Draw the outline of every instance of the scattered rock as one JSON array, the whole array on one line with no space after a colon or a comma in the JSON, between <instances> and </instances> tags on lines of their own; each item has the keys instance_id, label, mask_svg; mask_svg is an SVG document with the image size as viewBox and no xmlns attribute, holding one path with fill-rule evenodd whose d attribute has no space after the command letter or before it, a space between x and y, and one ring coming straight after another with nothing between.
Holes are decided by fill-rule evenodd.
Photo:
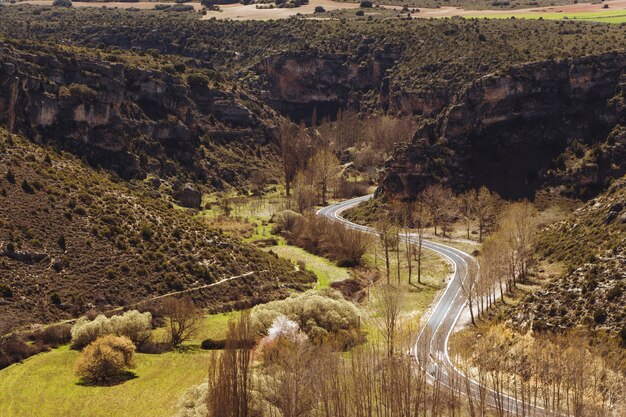
<instances>
[{"instance_id":1,"label":"scattered rock","mask_svg":"<svg viewBox=\"0 0 626 417\"><path fill-rule=\"evenodd\" d=\"M49 258L48 254L44 253L32 253L20 251L4 250L6 251L0 251L0 256L5 256L18 261L29 263L39 263Z\"/></svg>"},{"instance_id":2,"label":"scattered rock","mask_svg":"<svg viewBox=\"0 0 626 417\"><path fill-rule=\"evenodd\" d=\"M610 212L621 212L623 209L623 204L620 202L618 202L611 207Z\"/></svg>"},{"instance_id":3,"label":"scattered rock","mask_svg":"<svg viewBox=\"0 0 626 417\"><path fill-rule=\"evenodd\" d=\"M605 224L609 224L617 217L617 213L615 212L610 212L606 218L605 220Z\"/></svg>"}]
</instances>

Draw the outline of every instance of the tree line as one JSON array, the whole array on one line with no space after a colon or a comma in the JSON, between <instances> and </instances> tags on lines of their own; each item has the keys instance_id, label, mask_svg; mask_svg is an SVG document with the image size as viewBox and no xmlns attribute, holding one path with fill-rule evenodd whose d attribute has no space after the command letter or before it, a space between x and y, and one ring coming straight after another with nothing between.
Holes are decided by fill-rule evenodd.
<instances>
[{"instance_id":1,"label":"tree line","mask_svg":"<svg viewBox=\"0 0 626 417\"><path fill-rule=\"evenodd\" d=\"M449 237L453 224L462 221L467 239L471 238L472 222L476 222L478 239L481 242L496 229L499 214L503 203L497 194L491 192L485 187L455 195L452 190L437 184L426 188L416 196L415 201L404 201L394 200L388 203L378 214L373 226L377 233L387 279L389 284L393 254L395 253L399 271L401 262L406 264L408 271L408 281L411 285L414 273L417 275L417 282L422 284L422 265L423 243L428 232L431 227L435 236ZM404 250L404 259L400 259L400 249L402 245ZM411 236L406 240L404 236ZM400 273L396 279L400 280Z\"/></svg>"},{"instance_id":2,"label":"tree line","mask_svg":"<svg viewBox=\"0 0 626 417\"><path fill-rule=\"evenodd\" d=\"M316 344L304 337L289 335L275 339L270 345L252 345L240 342L255 337L250 317L244 313L240 320L230 324L226 350L214 353L210 361L208 383L203 386L203 395L197 397L197 404L187 403L177 416L240 417L458 417L566 415L577 417L618 417L626 411L625 376L599 356L586 340L573 335L544 337L535 339L514 333L501 327L495 327L478 340L468 340L457 348L456 363L462 373L439 367L427 374L408 353L413 339L405 336L416 332L398 330L394 347L391 351L386 344L368 343L355 348L347 355L333 348L332 343ZM470 380L480 383L477 388Z\"/></svg>"},{"instance_id":3,"label":"tree line","mask_svg":"<svg viewBox=\"0 0 626 417\"><path fill-rule=\"evenodd\" d=\"M364 194L368 183L376 179L376 169L392 151L395 143L410 140L415 129L415 122L409 118L393 118L386 116L359 117L355 112L339 112L336 121L325 120L318 122L314 113L312 120L312 127L308 127L303 123L298 125L288 122L282 124L279 131L279 139L283 163L282 169L286 195L292 198L296 209L301 212L316 204L325 204L330 196L347 197Z\"/></svg>"}]
</instances>

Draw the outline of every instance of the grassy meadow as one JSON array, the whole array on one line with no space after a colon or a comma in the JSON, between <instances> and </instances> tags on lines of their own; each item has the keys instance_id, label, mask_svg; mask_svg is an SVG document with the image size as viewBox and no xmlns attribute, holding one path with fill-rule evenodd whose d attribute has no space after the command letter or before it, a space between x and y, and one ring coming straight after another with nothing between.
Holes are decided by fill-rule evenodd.
<instances>
[{"instance_id":1,"label":"grassy meadow","mask_svg":"<svg viewBox=\"0 0 626 417\"><path fill-rule=\"evenodd\" d=\"M173 416L180 397L190 386L200 383L206 378L209 353L201 352L192 353L170 352L156 355L136 354L137 367L134 371L136 377L114 386L84 386L78 384L78 379L73 373L73 365L80 352L70 350L67 345L47 353L40 354L0 371L0 415L16 417L120 417L124 416L143 417Z\"/></svg>"},{"instance_id":2,"label":"grassy meadow","mask_svg":"<svg viewBox=\"0 0 626 417\"><path fill-rule=\"evenodd\" d=\"M568 12L564 13L560 12L535 12L517 13L515 12L499 14L481 14L479 13L463 16L469 18L509 19L513 17L517 19L534 19L557 20L574 20L599 22L617 24L626 22L626 10L611 10L607 10L584 12Z\"/></svg>"}]
</instances>

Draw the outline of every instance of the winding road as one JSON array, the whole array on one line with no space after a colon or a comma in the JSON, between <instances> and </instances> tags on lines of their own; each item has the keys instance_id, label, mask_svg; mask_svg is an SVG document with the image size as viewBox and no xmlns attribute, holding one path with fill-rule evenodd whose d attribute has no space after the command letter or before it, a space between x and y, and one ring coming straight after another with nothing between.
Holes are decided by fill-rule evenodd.
<instances>
[{"instance_id":1,"label":"winding road","mask_svg":"<svg viewBox=\"0 0 626 417\"><path fill-rule=\"evenodd\" d=\"M550 415L542 407L525 404L511 397L502 394L498 395L487 387L479 385L475 380L467 378L464 373L455 366L449 355L449 339L467 303L467 299L462 289L462 284L466 277L469 262L477 262L472 256L458 249L439 243L423 240L423 248L433 251L450 261L454 267L454 273L444 293L440 298L423 328L418 335L410 353L427 373L430 383L437 379L440 384L450 387L455 386L462 394L466 396L468 386L474 400L478 402L482 397L488 407L496 407L506 412L510 415L529 416L543 416ZM353 223L341 216L342 212L370 199L373 195L366 195L322 208L316 214L341 223L347 227L371 234L377 234L373 228ZM402 238L416 240L415 235L403 235Z\"/></svg>"}]
</instances>

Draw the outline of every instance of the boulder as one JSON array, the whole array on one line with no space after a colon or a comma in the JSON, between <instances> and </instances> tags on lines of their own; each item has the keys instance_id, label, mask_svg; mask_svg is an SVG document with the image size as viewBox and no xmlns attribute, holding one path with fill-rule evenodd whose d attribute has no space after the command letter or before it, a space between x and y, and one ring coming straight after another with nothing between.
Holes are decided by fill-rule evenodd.
<instances>
[{"instance_id":1,"label":"boulder","mask_svg":"<svg viewBox=\"0 0 626 417\"><path fill-rule=\"evenodd\" d=\"M619 203L616 203L611 207L610 212L618 212L618 213L622 211L623 209L623 205L621 202L617 202Z\"/></svg>"},{"instance_id":2,"label":"boulder","mask_svg":"<svg viewBox=\"0 0 626 417\"><path fill-rule=\"evenodd\" d=\"M186 183L176 192L174 197L177 199L182 206L190 208L199 209L201 205L202 193L190 183Z\"/></svg>"},{"instance_id":3,"label":"boulder","mask_svg":"<svg viewBox=\"0 0 626 417\"><path fill-rule=\"evenodd\" d=\"M605 220L605 224L607 224L607 225L611 223L617 218L618 214L617 212L613 211L607 215L607 216Z\"/></svg>"}]
</instances>

